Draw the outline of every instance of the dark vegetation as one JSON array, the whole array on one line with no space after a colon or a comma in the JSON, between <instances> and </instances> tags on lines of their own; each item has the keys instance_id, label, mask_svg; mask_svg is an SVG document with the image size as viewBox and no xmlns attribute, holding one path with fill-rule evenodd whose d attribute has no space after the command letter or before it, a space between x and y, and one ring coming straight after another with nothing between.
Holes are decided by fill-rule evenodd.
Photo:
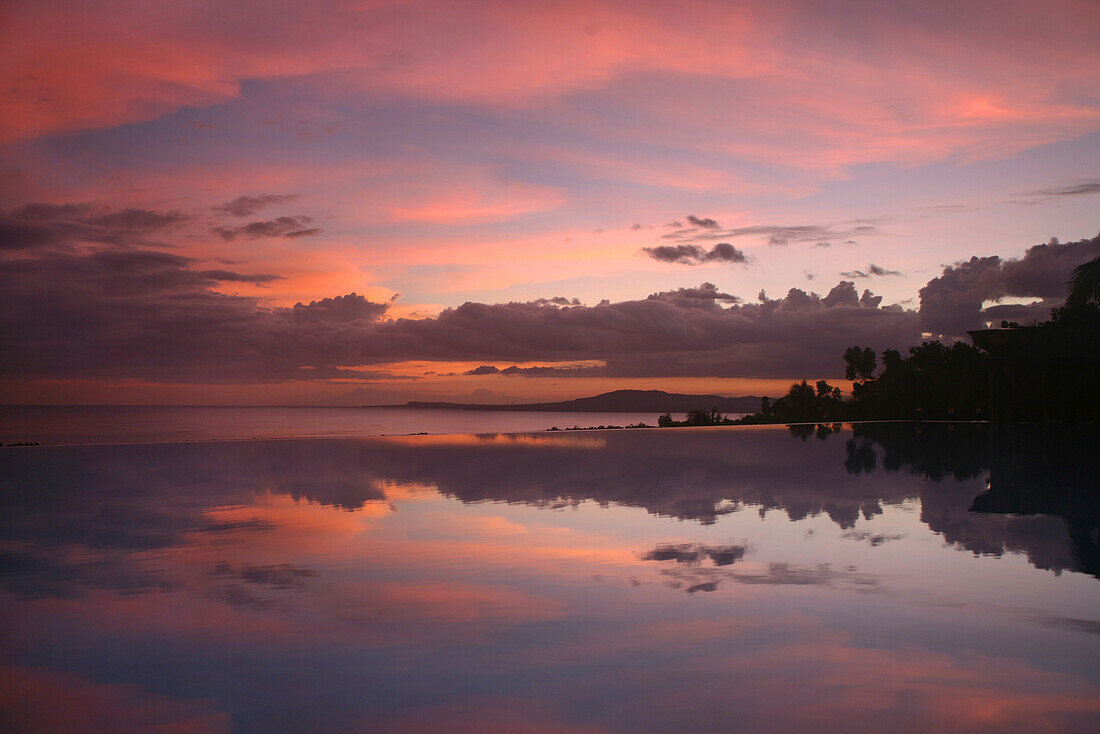
<instances>
[{"instance_id":1,"label":"dark vegetation","mask_svg":"<svg viewBox=\"0 0 1100 734\"><path fill-rule=\"evenodd\" d=\"M1068 284L1069 289L1064 307L1052 309L1052 322L1056 324L1065 324L1069 325L1082 324L1100 325L1100 256L1075 268Z\"/></svg>"},{"instance_id":2,"label":"dark vegetation","mask_svg":"<svg viewBox=\"0 0 1100 734\"><path fill-rule=\"evenodd\" d=\"M877 356L873 350L857 346L849 347L844 356L847 379L854 380L851 399L843 399L840 388L821 380L811 387L805 380L792 385L787 395L772 402L763 397L760 412L739 419L738 424L805 423L828 423L858 420L976 420L988 417L988 378L985 354L977 348L961 342L948 347L935 340L910 348L907 358L891 348L882 353L880 370Z\"/></svg>"},{"instance_id":3,"label":"dark vegetation","mask_svg":"<svg viewBox=\"0 0 1100 734\"><path fill-rule=\"evenodd\" d=\"M1073 419L1095 417L1096 383L1090 376L1096 365L1096 338L1100 324L1100 257L1076 267L1071 277L1065 305L1052 310L1050 322L1024 327L1002 321L1002 331L975 331L970 334L986 351L961 341L948 346L934 340L909 348L908 357L893 349L883 350L880 361L874 350L853 345L845 351L846 378L853 381L852 397L844 400L838 389L821 380L812 387L804 380L791 386L787 395L773 402L763 397L759 412L740 419L738 424L796 423L827 423L839 421L898 420ZM997 382L999 392L991 407L990 382Z\"/></svg>"},{"instance_id":4,"label":"dark vegetation","mask_svg":"<svg viewBox=\"0 0 1100 734\"><path fill-rule=\"evenodd\" d=\"M559 431L572 431L595 430L633 429L636 428L652 428L654 427L643 422L624 426L616 425L604 425L583 427L576 425L570 427L560 428L553 426L545 430L550 432Z\"/></svg>"},{"instance_id":5,"label":"dark vegetation","mask_svg":"<svg viewBox=\"0 0 1100 734\"><path fill-rule=\"evenodd\" d=\"M667 413L658 418L658 427L666 427L689 426L695 427L729 425L734 425L737 421L723 416L715 406L710 411L700 410L691 410L684 421L677 421L672 418L671 414Z\"/></svg>"}]
</instances>

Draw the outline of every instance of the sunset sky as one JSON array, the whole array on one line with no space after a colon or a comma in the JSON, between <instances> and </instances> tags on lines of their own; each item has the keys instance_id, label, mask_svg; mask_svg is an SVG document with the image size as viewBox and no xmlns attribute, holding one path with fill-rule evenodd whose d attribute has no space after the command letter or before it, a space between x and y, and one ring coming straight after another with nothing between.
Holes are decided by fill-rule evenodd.
<instances>
[{"instance_id":1,"label":"sunset sky","mask_svg":"<svg viewBox=\"0 0 1100 734\"><path fill-rule=\"evenodd\" d=\"M957 339L989 322L1043 320L1062 299L1070 270L1100 253L1100 5L1092 0L965 2L577 2L372 0L15 2L0 10L0 403L386 403L433 398L484 402L570 398L622 387L730 394L781 394L792 379L841 378L846 345L903 348L927 335Z\"/></svg>"}]
</instances>

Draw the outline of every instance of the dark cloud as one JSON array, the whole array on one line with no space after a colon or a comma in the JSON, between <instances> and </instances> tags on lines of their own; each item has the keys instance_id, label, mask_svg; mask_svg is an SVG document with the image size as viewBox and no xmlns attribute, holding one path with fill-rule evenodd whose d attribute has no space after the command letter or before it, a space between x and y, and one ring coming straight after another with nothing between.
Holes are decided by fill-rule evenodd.
<instances>
[{"instance_id":1,"label":"dark cloud","mask_svg":"<svg viewBox=\"0 0 1100 734\"><path fill-rule=\"evenodd\" d=\"M8 213L12 218L37 221L82 221L91 215L95 210L94 205L85 203L79 204L70 203L66 204L30 203L16 208Z\"/></svg>"},{"instance_id":2,"label":"dark cloud","mask_svg":"<svg viewBox=\"0 0 1100 734\"><path fill-rule=\"evenodd\" d=\"M268 206L288 203L300 199L302 195L294 194L266 194L255 196L241 196L227 203L214 207L215 211L238 217L245 217L254 215L259 210Z\"/></svg>"},{"instance_id":3,"label":"dark cloud","mask_svg":"<svg viewBox=\"0 0 1100 734\"><path fill-rule=\"evenodd\" d=\"M90 225L102 227L141 231L149 231L162 229L189 219L187 215L177 211L161 212L133 208L94 216L86 220Z\"/></svg>"},{"instance_id":4,"label":"dark cloud","mask_svg":"<svg viewBox=\"0 0 1100 734\"><path fill-rule=\"evenodd\" d=\"M854 278L867 278L875 276L903 276L902 272L894 270L889 270L873 263L870 263L865 271L858 270L840 273L845 277Z\"/></svg>"},{"instance_id":5,"label":"dark cloud","mask_svg":"<svg viewBox=\"0 0 1100 734\"><path fill-rule=\"evenodd\" d=\"M878 307L883 299L883 297L874 295L870 290L865 289L860 299L860 305L865 307L876 308Z\"/></svg>"},{"instance_id":6,"label":"dark cloud","mask_svg":"<svg viewBox=\"0 0 1100 734\"><path fill-rule=\"evenodd\" d=\"M706 257L708 261L715 261L741 263L747 262L747 258L743 252L729 243L716 243Z\"/></svg>"},{"instance_id":7,"label":"dark cloud","mask_svg":"<svg viewBox=\"0 0 1100 734\"><path fill-rule=\"evenodd\" d=\"M1030 196L1053 197L1076 196L1094 194L1100 193L1100 180L1091 180L1073 184L1028 192Z\"/></svg>"},{"instance_id":8,"label":"dark cloud","mask_svg":"<svg viewBox=\"0 0 1100 734\"><path fill-rule=\"evenodd\" d=\"M549 377L593 376L601 372L603 368L595 367L564 367L542 366L520 367L513 365L504 369L500 370L500 374L508 376Z\"/></svg>"},{"instance_id":9,"label":"dark cloud","mask_svg":"<svg viewBox=\"0 0 1100 734\"><path fill-rule=\"evenodd\" d=\"M856 307L861 305L853 282L849 281L842 281L836 285L822 301L823 305L827 307L843 306Z\"/></svg>"},{"instance_id":10,"label":"dark cloud","mask_svg":"<svg viewBox=\"0 0 1100 734\"><path fill-rule=\"evenodd\" d=\"M532 304L541 306L545 305L566 306L576 306L581 305L581 301L577 298L570 299L562 296L556 296L549 298L541 298L528 302Z\"/></svg>"},{"instance_id":11,"label":"dark cloud","mask_svg":"<svg viewBox=\"0 0 1100 734\"><path fill-rule=\"evenodd\" d=\"M758 302L745 303L711 283L655 293L644 299L586 306L560 296L523 303L466 303L431 317L386 319L390 303L377 303L355 293L274 309L255 298L218 293L222 283L268 284L277 276L228 268L207 269L191 258L132 246L71 247L85 234L74 230L64 237L53 231L47 248L25 248L0 258L0 375L19 378L104 377L200 382L372 377L364 367L400 360L472 361L476 364L512 363L500 373L523 376L667 376L803 378L841 375L843 350L855 343L881 350L919 342L921 329L957 335L980 324L982 301L1006 295L1062 296L1071 268L1100 254L1100 238L1064 245L1054 243L1032 247L1021 261L979 258L952 266L922 289L920 315L897 306L881 307L881 298L866 290L859 296L851 280L841 281L824 295L795 288L776 300L761 292ZM29 225L84 221L106 214L78 204L52 209L42 204L7 220ZM603 367L518 367L524 363L566 363L600 361ZM114 225L142 223L151 227L164 220L127 215L112 221ZM79 223L100 233L107 228Z\"/></svg>"},{"instance_id":12,"label":"dark cloud","mask_svg":"<svg viewBox=\"0 0 1100 734\"><path fill-rule=\"evenodd\" d=\"M75 223L107 229L116 229L142 231L158 230L190 219L189 215L176 211L159 212L150 210L131 208L113 211L90 204L62 204L30 203L17 208L8 214L11 218L28 221L43 222L62 222Z\"/></svg>"},{"instance_id":13,"label":"dark cloud","mask_svg":"<svg viewBox=\"0 0 1100 734\"><path fill-rule=\"evenodd\" d=\"M664 291L649 295L646 300L656 300L674 304L684 308L717 308L719 302L734 304L741 303L742 299L737 296L725 293L719 291L716 285L705 281L697 287L689 288L680 288L674 291Z\"/></svg>"},{"instance_id":14,"label":"dark cloud","mask_svg":"<svg viewBox=\"0 0 1100 734\"><path fill-rule=\"evenodd\" d=\"M606 375L803 376L842 374L841 354L850 344L902 347L916 338L916 314L854 304L850 293L843 299L792 290L785 298L744 305L712 284L660 293L642 300L561 307L560 301L496 304L467 303L430 318L383 319L389 306L352 294L279 309L268 308L254 298L217 293L218 282L266 283L274 276L198 268L195 261L172 254L145 250L105 249L93 252L52 252L0 261L0 374L15 377L134 377L172 381L319 379L360 376L361 366L406 359L533 363L603 360ZM582 369L517 367L512 373L530 376L586 374Z\"/></svg>"},{"instance_id":15,"label":"dark cloud","mask_svg":"<svg viewBox=\"0 0 1100 734\"><path fill-rule=\"evenodd\" d=\"M603 371L601 367L582 367L578 366L566 367L542 366L521 367L514 365L501 369L491 365L481 365L462 374L475 376L488 375L495 375L531 377L559 377L592 376Z\"/></svg>"},{"instance_id":16,"label":"dark cloud","mask_svg":"<svg viewBox=\"0 0 1100 734\"><path fill-rule=\"evenodd\" d=\"M720 227L719 223L715 220L711 218L700 218L693 215L688 215L687 220L692 227L704 229L719 229Z\"/></svg>"},{"instance_id":17,"label":"dark cloud","mask_svg":"<svg viewBox=\"0 0 1100 734\"><path fill-rule=\"evenodd\" d=\"M176 211L162 212L140 209L111 210L91 204L62 204L30 203L0 214L0 251L10 251L65 247L78 243L90 243L116 245L142 244L146 235L189 220L189 215Z\"/></svg>"},{"instance_id":18,"label":"dark cloud","mask_svg":"<svg viewBox=\"0 0 1100 734\"><path fill-rule=\"evenodd\" d=\"M728 243L717 243L709 251L698 245L691 245L685 244L670 246L659 246L642 248L644 252L652 258L664 262L696 265L713 262L747 263L748 259L744 252Z\"/></svg>"},{"instance_id":19,"label":"dark cloud","mask_svg":"<svg viewBox=\"0 0 1100 734\"><path fill-rule=\"evenodd\" d=\"M654 259L664 262L690 264L698 264L705 261L706 251L696 245L676 245L674 246L659 246L642 248L644 252Z\"/></svg>"},{"instance_id":20,"label":"dark cloud","mask_svg":"<svg viewBox=\"0 0 1100 734\"><path fill-rule=\"evenodd\" d=\"M685 243L742 237L762 237L772 246L784 246L794 242L814 242L816 246L829 246L831 240L845 240L852 244L851 238L875 234L880 230L872 223L861 220L850 224L850 226L813 224L807 225L757 225L729 229L709 228L707 232L700 232L698 227L682 228L661 236L665 239L680 240Z\"/></svg>"},{"instance_id":21,"label":"dark cloud","mask_svg":"<svg viewBox=\"0 0 1100 734\"><path fill-rule=\"evenodd\" d=\"M357 294L353 293L347 295L333 297L311 302L307 305L299 303L288 309L281 310L279 313L285 314L290 321L301 324L327 323L331 324L361 321L373 321L381 317L387 310L388 304L372 302Z\"/></svg>"},{"instance_id":22,"label":"dark cloud","mask_svg":"<svg viewBox=\"0 0 1100 734\"><path fill-rule=\"evenodd\" d=\"M985 321L992 320L993 314L983 313L982 302L999 300L1006 297L1030 297L1043 299L1043 303L1024 308L1014 307L1017 321L1048 318L1052 306L1062 304L1072 270L1077 266L1100 255L1100 235L1091 239L1061 244L1056 240L1028 248L1023 258L1004 260L997 256L977 257L944 268L943 272L920 290L921 322L926 331L964 337L966 331L983 327Z\"/></svg>"},{"instance_id":23,"label":"dark cloud","mask_svg":"<svg viewBox=\"0 0 1100 734\"><path fill-rule=\"evenodd\" d=\"M210 281L227 282L245 282L259 284L263 284L282 279L281 276L270 274L245 274L224 270L206 270L197 272L197 276L201 279L205 279Z\"/></svg>"},{"instance_id":24,"label":"dark cloud","mask_svg":"<svg viewBox=\"0 0 1100 734\"><path fill-rule=\"evenodd\" d=\"M224 240L229 242L242 235L250 239L271 238L277 237L286 238L295 238L319 235L323 230L306 226L314 221L309 216L300 216L282 216L273 220L257 221L235 228L220 226L212 229Z\"/></svg>"},{"instance_id":25,"label":"dark cloud","mask_svg":"<svg viewBox=\"0 0 1100 734\"><path fill-rule=\"evenodd\" d=\"M102 241L100 233L92 231L83 236L85 228L79 225L61 225L23 220L7 216L0 216L0 251L30 250L70 244L76 239Z\"/></svg>"},{"instance_id":26,"label":"dark cloud","mask_svg":"<svg viewBox=\"0 0 1100 734\"><path fill-rule=\"evenodd\" d=\"M174 380L268 379L276 375L291 376L306 367L339 366L324 357L325 350L339 349L332 342L321 345L323 326L330 330L339 310L313 304L296 309L266 310L253 298L226 295L213 291L221 282L268 283L277 276L193 268L196 261L172 254L145 250L107 249L89 253L56 252L0 261L0 374L37 377L54 375L127 376ZM361 313L378 313L386 307L351 303Z\"/></svg>"},{"instance_id":27,"label":"dark cloud","mask_svg":"<svg viewBox=\"0 0 1100 734\"><path fill-rule=\"evenodd\" d=\"M655 298L564 310L541 309L525 304L469 304L445 311L436 319L382 324L379 331L422 332L440 356L453 359L482 358L534 360L604 359L608 376L672 375L731 376L828 373L840 368L825 366L848 345L864 335L878 343L906 344L917 338L915 313L857 306L826 306L820 296L795 290L782 299L720 308L714 307L714 287L701 287L698 294L708 298L683 297L676 291Z\"/></svg>"}]
</instances>

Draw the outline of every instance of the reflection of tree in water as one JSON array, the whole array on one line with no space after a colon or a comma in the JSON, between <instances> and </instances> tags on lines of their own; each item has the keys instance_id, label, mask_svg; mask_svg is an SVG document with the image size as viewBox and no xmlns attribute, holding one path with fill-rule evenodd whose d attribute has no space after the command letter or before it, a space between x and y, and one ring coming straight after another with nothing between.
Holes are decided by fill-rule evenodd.
<instances>
[{"instance_id":1,"label":"reflection of tree in water","mask_svg":"<svg viewBox=\"0 0 1100 734\"><path fill-rule=\"evenodd\" d=\"M1075 556L1079 569L1100 578L1100 454L1096 451L1100 443L1100 433L1095 425L1026 424L1013 426L999 426L994 429L991 447L992 464L988 491L975 499L970 508L973 513L1058 516L1066 520Z\"/></svg>"},{"instance_id":2,"label":"reflection of tree in water","mask_svg":"<svg viewBox=\"0 0 1100 734\"><path fill-rule=\"evenodd\" d=\"M845 466L852 473L874 470L877 461L871 444L878 444L883 451L882 468L889 473L904 470L934 481L941 481L949 475L960 481L979 477L988 467L989 425L972 423L951 424L898 422L894 423L856 423L852 425L852 434L847 451L852 463Z\"/></svg>"},{"instance_id":3,"label":"reflection of tree in water","mask_svg":"<svg viewBox=\"0 0 1100 734\"><path fill-rule=\"evenodd\" d=\"M801 439L804 441L812 436L822 440L835 433L839 433L844 426L840 423L823 423L817 424L809 423L789 424L788 429L792 435Z\"/></svg>"},{"instance_id":4,"label":"reflection of tree in water","mask_svg":"<svg viewBox=\"0 0 1100 734\"><path fill-rule=\"evenodd\" d=\"M1100 433L1095 425L1083 424L950 424L873 423L853 425L853 437L847 442L845 466L851 475L874 471L879 463L878 447L885 471L906 471L938 483L949 477L962 482L988 473L987 490L968 503L963 513L958 493L931 484L921 491L922 519L948 540L979 554L1000 555L1006 551L1025 552L1035 566L1056 571L1079 570L1100 577L1100 456L1095 447L1100 444Z\"/></svg>"},{"instance_id":5,"label":"reflection of tree in water","mask_svg":"<svg viewBox=\"0 0 1100 734\"><path fill-rule=\"evenodd\" d=\"M1038 568L1097 571L1096 431L991 427L987 425L898 424L855 424L851 434L835 423L782 428L709 429L599 433L577 440L536 443L477 438L450 443L436 439L293 441L39 449L7 455L0 469L0 535L9 545L0 549L0 583L35 595L76 595L84 585L136 588L173 586L175 579L158 577L138 562L144 551L187 543L194 534L266 533L273 521L245 517L229 524L210 515L211 508L250 505L257 496L272 493L352 511L369 503L387 502L388 485L431 487L461 502L503 502L553 508L589 501L641 508L656 515L707 524L748 506L759 512L780 510L793 521L824 514L845 531L883 512L883 506L920 497L923 521L952 544L979 554L1025 553ZM73 570L73 547L95 552L98 565ZM990 492L976 500L990 471Z\"/></svg>"}]
</instances>

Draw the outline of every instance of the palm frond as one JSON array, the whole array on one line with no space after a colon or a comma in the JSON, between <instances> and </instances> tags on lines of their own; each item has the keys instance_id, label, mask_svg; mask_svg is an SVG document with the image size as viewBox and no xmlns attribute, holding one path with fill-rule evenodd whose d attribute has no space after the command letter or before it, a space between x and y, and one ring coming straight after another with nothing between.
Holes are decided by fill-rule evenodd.
<instances>
[{"instance_id":1,"label":"palm frond","mask_svg":"<svg viewBox=\"0 0 1100 734\"><path fill-rule=\"evenodd\" d=\"M1090 261L1086 262L1075 268L1071 277L1067 284L1069 288L1066 301L1066 305L1085 305L1090 303L1100 305L1100 256Z\"/></svg>"}]
</instances>

